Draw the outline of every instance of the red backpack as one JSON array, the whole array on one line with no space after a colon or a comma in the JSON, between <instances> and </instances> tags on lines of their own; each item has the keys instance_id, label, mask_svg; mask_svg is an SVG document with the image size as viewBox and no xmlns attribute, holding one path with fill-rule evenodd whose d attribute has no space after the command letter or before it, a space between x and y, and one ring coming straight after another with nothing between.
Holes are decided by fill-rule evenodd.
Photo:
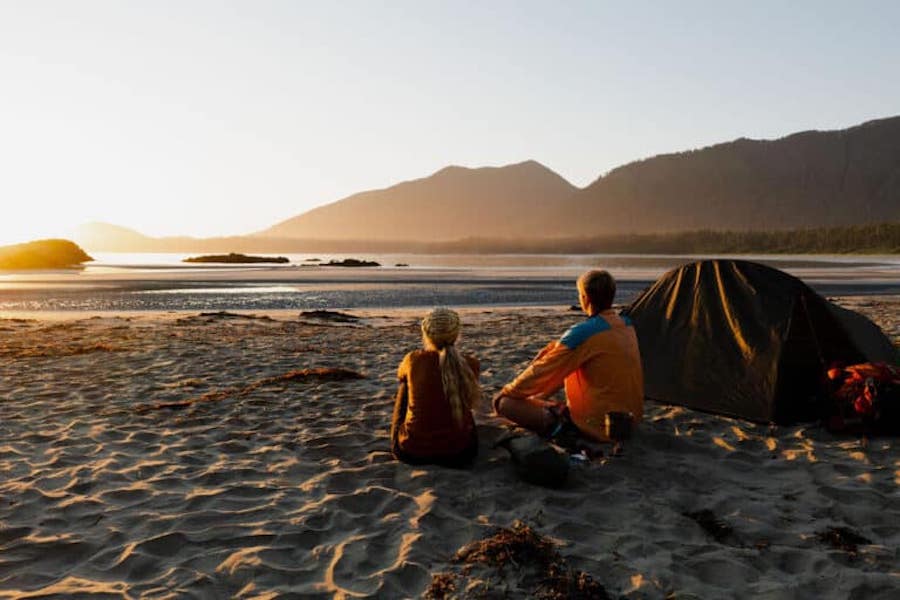
<instances>
[{"instance_id":1,"label":"red backpack","mask_svg":"<svg viewBox=\"0 0 900 600\"><path fill-rule=\"evenodd\" d=\"M829 369L827 374L833 390L831 394L832 406L831 414L826 422L826 426L830 431L859 433L880 432L895 433L900 432L900 368L884 363L863 363L840 368Z\"/></svg>"}]
</instances>

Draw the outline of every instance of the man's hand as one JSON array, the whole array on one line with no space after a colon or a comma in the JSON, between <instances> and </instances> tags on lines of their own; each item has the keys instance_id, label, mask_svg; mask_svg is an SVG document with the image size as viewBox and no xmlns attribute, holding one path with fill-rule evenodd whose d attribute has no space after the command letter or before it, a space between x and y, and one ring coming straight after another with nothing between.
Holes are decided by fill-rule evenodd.
<instances>
[{"instance_id":1,"label":"man's hand","mask_svg":"<svg viewBox=\"0 0 900 600\"><path fill-rule=\"evenodd\" d=\"M491 402L491 406L495 413L499 412L498 411L499 403L500 399L504 396L503 389L502 389L493 395Z\"/></svg>"}]
</instances>

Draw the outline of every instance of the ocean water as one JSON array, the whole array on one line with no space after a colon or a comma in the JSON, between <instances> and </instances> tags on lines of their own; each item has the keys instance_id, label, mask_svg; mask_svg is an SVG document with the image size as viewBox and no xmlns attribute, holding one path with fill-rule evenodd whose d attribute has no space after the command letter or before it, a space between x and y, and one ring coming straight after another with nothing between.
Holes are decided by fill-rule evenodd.
<instances>
[{"instance_id":1,"label":"ocean water","mask_svg":"<svg viewBox=\"0 0 900 600\"><path fill-rule=\"evenodd\" d=\"M38 311L175 311L374 308L492 305L566 306L578 303L573 282L581 272L593 268L607 268L618 280L617 302L627 303L670 268L702 257L640 255L353 255L357 258L378 261L382 267L350 268L321 266L331 260L340 260L350 255L289 255L290 265L208 265L183 263L184 254L94 254L96 260L82 269L65 271L0 272L0 312ZM741 256L776 267L798 276L825 295L871 294L900 294L900 256Z\"/></svg>"}]
</instances>

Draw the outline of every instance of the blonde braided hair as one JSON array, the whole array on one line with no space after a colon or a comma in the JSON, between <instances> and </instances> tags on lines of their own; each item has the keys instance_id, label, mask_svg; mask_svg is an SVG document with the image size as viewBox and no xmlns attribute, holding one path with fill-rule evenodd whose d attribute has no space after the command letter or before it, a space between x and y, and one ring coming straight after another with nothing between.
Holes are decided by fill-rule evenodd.
<instances>
[{"instance_id":1,"label":"blonde braided hair","mask_svg":"<svg viewBox=\"0 0 900 600\"><path fill-rule=\"evenodd\" d=\"M438 350L441 376L444 393L449 403L454 420L461 426L464 421L465 411L474 409L480 401L481 393L476 377L469 365L461 355L455 345L460 329L459 315L455 311L445 308L436 308L423 319L421 327L426 348Z\"/></svg>"}]
</instances>

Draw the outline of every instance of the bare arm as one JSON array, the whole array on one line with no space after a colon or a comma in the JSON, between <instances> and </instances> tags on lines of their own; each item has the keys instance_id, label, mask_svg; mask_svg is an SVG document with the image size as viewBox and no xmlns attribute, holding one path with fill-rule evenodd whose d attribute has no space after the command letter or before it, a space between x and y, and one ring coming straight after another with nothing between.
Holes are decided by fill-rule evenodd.
<instances>
[{"instance_id":1,"label":"bare arm","mask_svg":"<svg viewBox=\"0 0 900 600\"><path fill-rule=\"evenodd\" d=\"M396 452L399 447L399 430L406 417L408 402L408 392L406 379L402 379L399 383L394 405L391 426L391 431L390 435L392 452Z\"/></svg>"}]
</instances>

